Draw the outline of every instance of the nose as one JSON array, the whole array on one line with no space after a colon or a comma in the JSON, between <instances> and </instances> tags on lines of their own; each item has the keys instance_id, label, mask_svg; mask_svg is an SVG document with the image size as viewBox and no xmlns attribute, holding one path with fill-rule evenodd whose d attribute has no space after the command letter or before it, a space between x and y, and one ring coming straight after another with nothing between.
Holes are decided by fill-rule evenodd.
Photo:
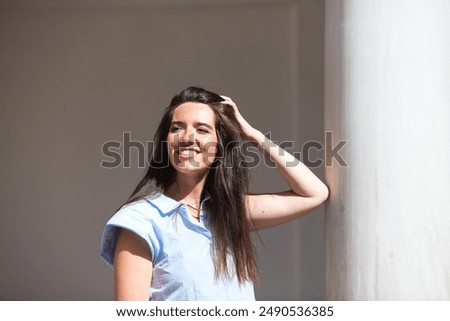
<instances>
[{"instance_id":1,"label":"nose","mask_svg":"<svg viewBox=\"0 0 450 321\"><path fill-rule=\"evenodd\" d=\"M189 143L194 143L195 141L195 130L188 128L181 133L180 132L179 140L180 142Z\"/></svg>"}]
</instances>

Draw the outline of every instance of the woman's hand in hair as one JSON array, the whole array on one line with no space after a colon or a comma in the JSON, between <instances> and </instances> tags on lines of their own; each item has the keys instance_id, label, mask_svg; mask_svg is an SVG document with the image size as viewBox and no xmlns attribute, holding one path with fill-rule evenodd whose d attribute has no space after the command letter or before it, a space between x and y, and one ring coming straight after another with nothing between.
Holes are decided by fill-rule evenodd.
<instances>
[{"instance_id":1,"label":"woman's hand in hair","mask_svg":"<svg viewBox=\"0 0 450 321\"><path fill-rule=\"evenodd\" d=\"M221 97L225 100L220 103L224 104L229 105L234 111L235 116L241 127L246 139L250 141L259 142L260 139L261 141L261 136L263 136L263 134L250 125L244 118L239 111L237 106L235 102L229 97L221 95Z\"/></svg>"},{"instance_id":2,"label":"woman's hand in hair","mask_svg":"<svg viewBox=\"0 0 450 321\"><path fill-rule=\"evenodd\" d=\"M221 96L225 101L221 102L229 105L233 108L236 117L241 126L245 136L250 141L257 143L260 151L270 158L276 165L277 169L288 185L291 189L283 192L252 195L247 195L248 212L248 216L254 230L264 229L288 222L305 214L310 212L322 204L328 197L328 187L306 166L292 155L267 138L259 131L251 126L241 115L236 105L229 97Z\"/></svg>"}]
</instances>

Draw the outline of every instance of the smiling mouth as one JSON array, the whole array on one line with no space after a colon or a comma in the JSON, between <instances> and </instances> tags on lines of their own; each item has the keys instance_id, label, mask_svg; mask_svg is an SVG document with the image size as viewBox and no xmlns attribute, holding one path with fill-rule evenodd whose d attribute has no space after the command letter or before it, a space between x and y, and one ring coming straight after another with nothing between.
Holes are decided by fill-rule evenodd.
<instances>
[{"instance_id":1,"label":"smiling mouth","mask_svg":"<svg viewBox=\"0 0 450 321\"><path fill-rule=\"evenodd\" d=\"M177 154L184 157L190 157L194 156L199 153L201 152L195 149L189 149L181 148L177 150L176 153Z\"/></svg>"}]
</instances>

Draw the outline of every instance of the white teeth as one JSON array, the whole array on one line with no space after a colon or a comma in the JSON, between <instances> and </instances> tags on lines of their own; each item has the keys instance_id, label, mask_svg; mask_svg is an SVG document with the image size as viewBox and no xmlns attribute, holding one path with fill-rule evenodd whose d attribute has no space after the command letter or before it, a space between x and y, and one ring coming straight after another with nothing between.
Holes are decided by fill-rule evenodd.
<instances>
[{"instance_id":1,"label":"white teeth","mask_svg":"<svg viewBox=\"0 0 450 321\"><path fill-rule=\"evenodd\" d=\"M179 150L178 153L179 155L186 156L194 156L196 152L194 151L196 150Z\"/></svg>"}]
</instances>

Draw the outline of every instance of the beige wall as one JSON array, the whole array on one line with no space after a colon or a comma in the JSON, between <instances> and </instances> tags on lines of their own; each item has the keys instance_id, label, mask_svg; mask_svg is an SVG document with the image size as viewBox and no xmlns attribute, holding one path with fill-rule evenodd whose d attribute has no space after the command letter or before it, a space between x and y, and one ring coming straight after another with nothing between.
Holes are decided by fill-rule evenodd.
<instances>
[{"instance_id":1,"label":"beige wall","mask_svg":"<svg viewBox=\"0 0 450 321\"><path fill-rule=\"evenodd\" d=\"M308 140L323 140L323 1L309 0L287 1L137 1L1 1L0 9L0 300L106 300L112 298L112 274L98 255L102 228L107 220L127 197L144 171L137 166L136 154L132 153L131 168L104 169L99 166L105 158L101 152L102 144L110 140L121 141L123 132L131 132L131 139L144 142L150 140L164 108L175 93L189 85L199 85L233 97L249 121L278 141L294 140L296 152ZM324 300L324 263L323 210L319 209L313 214L293 223L261 233L265 246L257 246L263 281L257 286L257 298L261 300ZM261 166L253 172L255 191L271 191L286 188L274 170Z\"/></svg>"}]
</instances>

